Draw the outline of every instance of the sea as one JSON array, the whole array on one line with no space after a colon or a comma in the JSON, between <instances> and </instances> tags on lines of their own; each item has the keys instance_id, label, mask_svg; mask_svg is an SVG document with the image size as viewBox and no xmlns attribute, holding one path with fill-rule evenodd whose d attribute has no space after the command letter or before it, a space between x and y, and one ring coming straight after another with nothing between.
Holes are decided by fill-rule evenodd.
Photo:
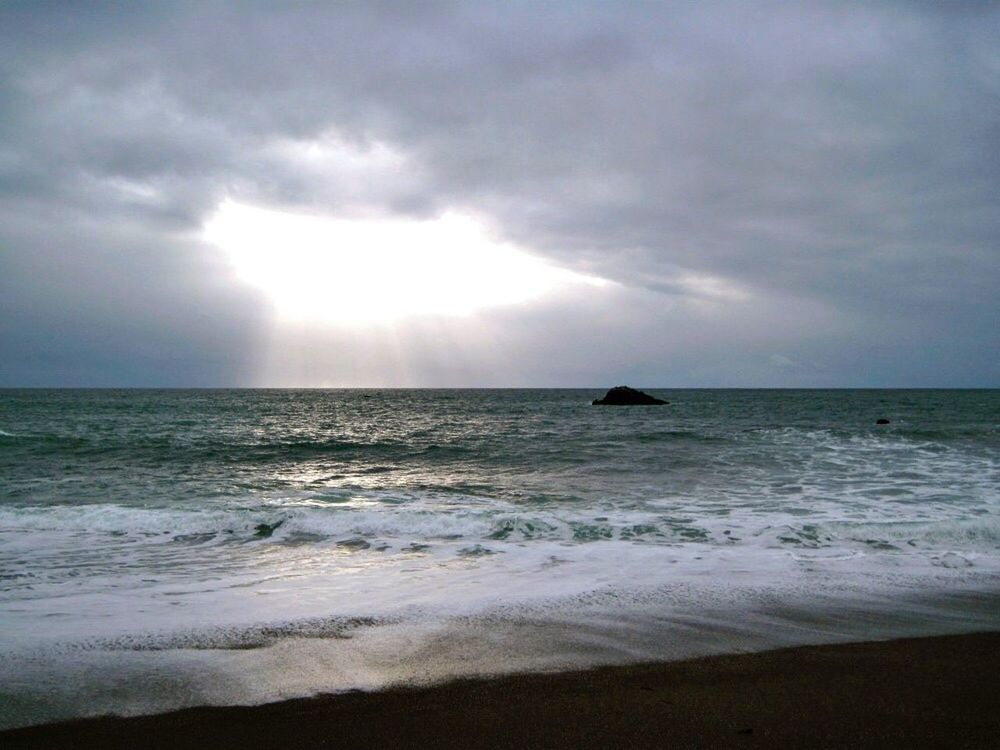
<instances>
[{"instance_id":1,"label":"sea","mask_svg":"<svg viewBox=\"0 0 1000 750\"><path fill-rule=\"evenodd\" d=\"M548 671L820 643L990 630L1000 628L1000 390L646 390L670 402L662 406L591 406L604 389L564 390L0 390L0 728L99 714L141 714L201 704L255 704L289 697L523 671Z\"/></svg>"}]
</instances>

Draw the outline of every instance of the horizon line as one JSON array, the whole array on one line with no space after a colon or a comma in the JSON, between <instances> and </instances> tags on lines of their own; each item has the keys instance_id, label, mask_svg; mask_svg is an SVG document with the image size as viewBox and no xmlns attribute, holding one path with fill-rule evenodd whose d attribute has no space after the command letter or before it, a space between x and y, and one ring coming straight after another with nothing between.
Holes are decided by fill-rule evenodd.
<instances>
[{"instance_id":1,"label":"horizon line","mask_svg":"<svg viewBox=\"0 0 1000 750\"><path fill-rule=\"evenodd\" d=\"M374 386L353 385L349 386L175 386L147 385L103 385L99 386L77 385L0 385L0 391L31 390L73 390L110 391L114 390L177 391L253 390L266 391L311 391L384 390L428 391L453 390L478 391L531 390L606 390L614 386L603 385L595 386ZM761 391L840 390L1000 390L1000 385L974 385L954 386L950 385L916 386L909 385L849 386L673 386L637 385L632 387L642 389L681 391L688 390L754 390Z\"/></svg>"}]
</instances>

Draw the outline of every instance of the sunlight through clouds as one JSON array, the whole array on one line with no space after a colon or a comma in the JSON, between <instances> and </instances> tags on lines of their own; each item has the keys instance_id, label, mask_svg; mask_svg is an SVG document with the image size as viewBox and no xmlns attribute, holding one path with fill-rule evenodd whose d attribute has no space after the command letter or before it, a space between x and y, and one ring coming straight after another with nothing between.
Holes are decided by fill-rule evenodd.
<instances>
[{"instance_id":1,"label":"sunlight through clouds","mask_svg":"<svg viewBox=\"0 0 1000 750\"><path fill-rule=\"evenodd\" d=\"M452 211L430 220L394 218L336 219L264 209L227 200L204 226L204 237L227 253L240 279L266 293L282 322L345 324L381 323L418 316L463 316L487 308L525 303L570 286L604 287L611 282L551 265L512 245L493 239L481 222L468 215Z\"/></svg>"}]
</instances>

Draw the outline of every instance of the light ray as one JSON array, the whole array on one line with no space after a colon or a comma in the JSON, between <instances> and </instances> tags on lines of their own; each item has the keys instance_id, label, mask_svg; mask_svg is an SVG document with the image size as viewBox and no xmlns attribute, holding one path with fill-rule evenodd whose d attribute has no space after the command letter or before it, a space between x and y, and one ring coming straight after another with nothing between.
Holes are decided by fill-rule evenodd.
<instances>
[{"instance_id":1,"label":"light ray","mask_svg":"<svg viewBox=\"0 0 1000 750\"><path fill-rule=\"evenodd\" d=\"M563 287L580 284L602 286L609 282L554 266L510 244L492 238L483 223L464 213L448 212L435 219L421 220L398 218L328 218L277 211L226 201L205 226L204 237L227 252L241 280L267 293L281 321L351 325L384 323L417 316L465 316L486 308L524 303Z\"/></svg>"}]
</instances>

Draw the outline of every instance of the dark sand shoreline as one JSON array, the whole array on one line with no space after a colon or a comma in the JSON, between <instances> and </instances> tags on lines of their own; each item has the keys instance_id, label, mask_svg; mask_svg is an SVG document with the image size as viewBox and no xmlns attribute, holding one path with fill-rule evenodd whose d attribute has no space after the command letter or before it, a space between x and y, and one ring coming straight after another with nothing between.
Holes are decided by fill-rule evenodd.
<instances>
[{"instance_id":1,"label":"dark sand shoreline","mask_svg":"<svg viewBox=\"0 0 1000 750\"><path fill-rule=\"evenodd\" d=\"M255 706L193 708L153 716L87 719L0 732L0 748L184 748L455 747L946 747L977 748L1000 747L1000 632L794 648L765 652L551 674L530 674L455 681L437 686L320 696Z\"/></svg>"}]
</instances>

